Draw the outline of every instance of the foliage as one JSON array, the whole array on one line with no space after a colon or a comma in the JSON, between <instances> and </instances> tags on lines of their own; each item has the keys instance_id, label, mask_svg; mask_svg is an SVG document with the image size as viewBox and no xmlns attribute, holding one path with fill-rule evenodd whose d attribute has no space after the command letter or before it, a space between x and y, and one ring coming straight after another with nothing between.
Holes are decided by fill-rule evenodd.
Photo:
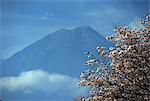
<instances>
[{"instance_id":1,"label":"foliage","mask_svg":"<svg viewBox=\"0 0 150 101\"><path fill-rule=\"evenodd\" d=\"M78 85L81 86L86 86L90 87L90 91L88 96L86 97L82 97L81 96L80 101L149 101L150 99L150 15L148 16L147 16L145 20L143 19L139 20L141 28L136 28L132 29L127 27L122 27L120 26L115 29L115 33L113 36L109 36L108 39L115 43L115 48L112 48L108 50L104 47L98 47L96 48L101 58L97 59L92 53L93 52L85 52L86 56L90 59L85 64L89 66L89 69L82 73L81 73L80 77L81 79Z\"/></svg>"}]
</instances>

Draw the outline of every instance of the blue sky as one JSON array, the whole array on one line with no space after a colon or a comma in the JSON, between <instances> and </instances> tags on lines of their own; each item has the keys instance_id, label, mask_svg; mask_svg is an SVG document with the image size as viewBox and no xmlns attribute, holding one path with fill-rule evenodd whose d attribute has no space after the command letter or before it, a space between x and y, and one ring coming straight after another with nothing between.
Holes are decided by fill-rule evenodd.
<instances>
[{"instance_id":1,"label":"blue sky","mask_svg":"<svg viewBox=\"0 0 150 101\"><path fill-rule=\"evenodd\" d=\"M0 9L1 13L0 16L0 25L1 31L0 35L1 39L0 44L0 60L7 58L16 52L20 50L34 42L55 31L61 28L65 28L69 29L85 25L89 25L96 30L102 35L105 36L113 34L113 28L118 25L132 25L134 21L139 18L143 18L147 13L148 15L149 7L148 8L149 3L148 0L0 0ZM78 77L75 77L68 74L67 75L68 71L64 74L57 73L53 71L47 71L40 69L36 69L34 70L22 71L16 76L8 76L0 78L0 90L4 90L2 97L8 98L18 98L23 96L27 98L30 97L50 99L53 99L53 94L57 93L58 101L62 96L60 95L64 94L64 98L67 94L71 97L78 96L81 94L86 94L86 89L79 89L76 84L79 80ZM62 67L64 71L66 67ZM17 97L19 93L21 96ZM37 92L43 92L41 94ZM54 67L48 67L51 68L56 68Z\"/></svg>"},{"instance_id":2,"label":"blue sky","mask_svg":"<svg viewBox=\"0 0 150 101\"><path fill-rule=\"evenodd\" d=\"M46 35L60 28L73 28L78 26L87 25L91 26L92 27L98 31L103 35L106 36L112 33L113 29L114 26L119 25L127 25L131 23L135 19L139 18L144 17L145 14L148 14L148 7L149 3L148 0L1 0L1 16L0 14L1 22L1 27L2 31L1 36L2 42L1 53L0 59L5 59L7 58L14 53L22 49L28 45L40 39Z\"/></svg>"}]
</instances>

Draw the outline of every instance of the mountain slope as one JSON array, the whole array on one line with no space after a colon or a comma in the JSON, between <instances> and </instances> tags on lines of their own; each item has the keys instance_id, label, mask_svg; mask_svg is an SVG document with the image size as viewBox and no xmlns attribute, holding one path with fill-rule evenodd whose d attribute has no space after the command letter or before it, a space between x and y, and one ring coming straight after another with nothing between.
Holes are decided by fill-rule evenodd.
<instances>
[{"instance_id":1,"label":"mountain slope","mask_svg":"<svg viewBox=\"0 0 150 101\"><path fill-rule=\"evenodd\" d=\"M70 30L65 29L61 29L48 35L40 40L32 44L20 51L14 54L14 55L10 57L6 60L2 62L2 76L16 75L21 72L27 70L38 69L40 68L49 72L55 73L55 72L63 74L67 74L73 76L78 76L79 74L82 70L84 66L85 58L83 55L84 50L85 51L94 51L96 46L98 45L108 47L113 46L113 44L107 40L97 32L95 30L88 26L81 26L83 27L78 27L74 29Z\"/></svg>"}]
</instances>

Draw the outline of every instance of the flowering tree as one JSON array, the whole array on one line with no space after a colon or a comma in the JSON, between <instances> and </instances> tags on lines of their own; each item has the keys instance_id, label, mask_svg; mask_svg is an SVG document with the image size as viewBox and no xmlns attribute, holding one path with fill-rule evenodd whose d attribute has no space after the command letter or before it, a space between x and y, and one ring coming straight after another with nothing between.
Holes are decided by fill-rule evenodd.
<instances>
[{"instance_id":1,"label":"flowering tree","mask_svg":"<svg viewBox=\"0 0 150 101\"><path fill-rule=\"evenodd\" d=\"M127 27L122 27L120 26L115 29L115 33L113 36L109 36L108 39L115 43L115 47L108 50L104 47L98 47L96 48L100 56L99 60L92 54L92 52L85 52L85 53L89 59L86 63L86 65L90 66L89 69L82 73L81 73L80 77L81 79L79 83L79 86L86 86L90 87L90 91L88 96L86 97L82 97L81 96L80 101L150 101L150 15L148 16L147 16L145 20L141 18L139 26L141 26L140 27L132 29Z\"/></svg>"}]
</instances>

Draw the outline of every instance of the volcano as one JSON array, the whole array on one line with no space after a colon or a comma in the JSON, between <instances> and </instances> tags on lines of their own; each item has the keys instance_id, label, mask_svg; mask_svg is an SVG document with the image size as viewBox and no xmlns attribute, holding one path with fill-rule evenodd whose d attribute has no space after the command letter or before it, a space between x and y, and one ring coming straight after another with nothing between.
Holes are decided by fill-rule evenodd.
<instances>
[{"instance_id":1,"label":"volcano","mask_svg":"<svg viewBox=\"0 0 150 101\"><path fill-rule=\"evenodd\" d=\"M113 46L113 44L107 40L95 30L89 26L82 26L72 29L60 29L52 33L51 33L43 38L28 46L14 54L12 56L5 60L1 63L2 71L1 75L4 76L14 76L23 71L29 70L40 69L45 70L49 72L59 73L63 74L67 74L73 76L79 76L80 73L84 70L85 70L84 65L85 59L86 59L83 54L84 51L95 51L95 47L99 45L100 46L109 47Z\"/></svg>"}]
</instances>

